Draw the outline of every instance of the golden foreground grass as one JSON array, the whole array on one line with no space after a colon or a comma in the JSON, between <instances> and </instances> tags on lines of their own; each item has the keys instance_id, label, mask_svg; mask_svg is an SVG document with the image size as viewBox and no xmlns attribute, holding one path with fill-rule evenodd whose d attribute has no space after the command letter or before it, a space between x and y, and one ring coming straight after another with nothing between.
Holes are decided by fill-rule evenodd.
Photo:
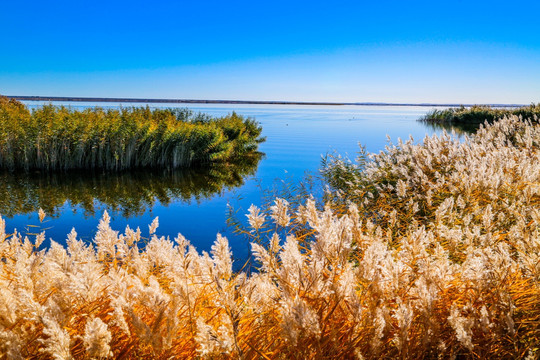
<instances>
[{"instance_id":1,"label":"golden foreground grass","mask_svg":"<svg viewBox=\"0 0 540 360\"><path fill-rule=\"evenodd\" d=\"M38 250L46 235L41 234L30 240L18 234L6 234L3 220L0 224L0 355L6 359L135 358L327 359L538 358L540 338L540 127L507 118L460 142L445 135L425 139L423 144L401 143L377 155L357 173L354 166L337 160L324 169L335 187L349 186L321 208L311 199L296 207L279 198L267 209L249 208L248 218L258 272L233 272L228 240L218 235L210 254L200 253L180 234L174 241L156 236L157 219L149 226L151 237L143 250L138 247L142 233L127 228L122 235L110 228L108 215L104 213L92 246L85 245L72 230L64 247L54 242L47 250Z\"/></svg>"}]
</instances>

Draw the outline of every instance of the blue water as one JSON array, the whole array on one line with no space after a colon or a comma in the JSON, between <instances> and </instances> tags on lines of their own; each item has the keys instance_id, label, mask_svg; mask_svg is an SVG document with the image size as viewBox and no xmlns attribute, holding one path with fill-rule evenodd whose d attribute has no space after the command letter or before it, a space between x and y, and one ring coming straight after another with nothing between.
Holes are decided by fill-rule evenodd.
<instances>
[{"instance_id":1,"label":"blue water","mask_svg":"<svg viewBox=\"0 0 540 360\"><path fill-rule=\"evenodd\" d=\"M428 128L416 120L431 109L424 107L312 106L273 105L189 105L190 109L218 116L234 112L246 116L253 117L262 124L266 142L260 145L260 150L266 154L254 175L246 177L244 185L198 201L175 201L167 206L157 203L142 215L124 219L120 213L111 212L113 228L122 232L126 225L134 228L140 227L144 236L148 236L148 225L158 215L160 225L156 233L174 238L179 231L200 250L209 251L218 231L228 237L236 258L245 258L248 251L247 240L231 233L225 222L228 202L243 214L251 203L260 204L262 189L271 187L278 178L291 182L301 180L306 171L317 175L321 160L321 156L330 152L336 152L354 158L359 149L358 142L370 152L380 152L387 144L387 134L394 143L400 137L405 140L411 136L417 141L421 141L424 136L433 134L435 130ZM36 214L18 215L6 219L8 231L18 230L23 233L32 233L42 228L46 228L47 237L61 243L65 242L66 235L74 227L81 238L90 241L95 232L104 207L97 203L96 216L85 215L83 210L66 202L58 211L59 215L55 218L48 218L46 223L40 225ZM111 104L75 104L65 104L76 108L94 106L111 107ZM159 107L178 107L178 104L159 104Z\"/></svg>"}]
</instances>

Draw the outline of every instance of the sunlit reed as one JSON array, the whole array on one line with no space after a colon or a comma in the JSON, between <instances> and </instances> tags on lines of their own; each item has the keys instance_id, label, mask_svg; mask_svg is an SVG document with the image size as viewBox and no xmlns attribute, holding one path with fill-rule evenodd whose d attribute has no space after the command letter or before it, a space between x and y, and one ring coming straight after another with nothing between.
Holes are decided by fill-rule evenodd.
<instances>
[{"instance_id":1,"label":"sunlit reed","mask_svg":"<svg viewBox=\"0 0 540 360\"><path fill-rule=\"evenodd\" d=\"M512 116L516 116L526 120L535 121L536 118L540 117L540 104L532 104L527 106L512 108L500 108L493 106L477 105L469 107L460 107L443 109L434 109L420 119L423 122L436 128L443 127L452 127L465 132L471 133L477 130L485 122L492 123L496 120L505 117Z\"/></svg>"},{"instance_id":2,"label":"sunlit reed","mask_svg":"<svg viewBox=\"0 0 540 360\"><path fill-rule=\"evenodd\" d=\"M104 214L92 245L78 240L75 230L68 235L67 248L53 242L48 249L39 249L45 235L41 234L32 239L5 233L4 223L0 220L0 356L12 359L35 358L103 358L314 359L433 359L437 358L482 359L493 358L538 359L540 338L540 127L514 118L500 121L461 141L446 134L425 138L423 143L401 142L376 155L361 158L359 163L347 163L339 158L326 164L324 171L335 190L328 193L325 206L309 198L299 205L278 197L270 207L249 209L246 232L251 238L258 271L233 273L233 260L227 239L218 235L210 253L199 253L181 234L173 240L157 236L159 221L153 221L147 232L128 228L122 234L110 228L108 213ZM144 248L139 248L142 236L151 236Z\"/></svg>"},{"instance_id":3,"label":"sunlit reed","mask_svg":"<svg viewBox=\"0 0 540 360\"><path fill-rule=\"evenodd\" d=\"M19 102L0 96L0 168L29 170L33 169L54 170L89 169L121 170L136 168L160 168L171 169L209 163L230 161L258 149L258 144L264 140L260 136L262 128L255 120L244 118L234 113L224 117L212 118L203 114L195 115L187 109L151 109L147 107L135 107L116 109L91 108L80 111L62 106L47 105L31 110Z\"/></svg>"}]
</instances>

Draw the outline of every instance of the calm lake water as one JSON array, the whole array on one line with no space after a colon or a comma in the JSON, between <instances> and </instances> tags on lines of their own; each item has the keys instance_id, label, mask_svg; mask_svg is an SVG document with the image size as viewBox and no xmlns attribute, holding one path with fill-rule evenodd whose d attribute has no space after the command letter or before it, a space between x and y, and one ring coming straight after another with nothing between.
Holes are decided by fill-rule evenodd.
<instances>
[{"instance_id":1,"label":"calm lake water","mask_svg":"<svg viewBox=\"0 0 540 360\"><path fill-rule=\"evenodd\" d=\"M302 179L306 171L317 175L323 154L335 152L354 158L361 143L370 152L380 152L387 143L387 134L394 143L399 138L406 139L411 135L417 141L438 131L427 127L416 120L432 109L424 107L407 107L244 105L189 105L190 109L218 116L234 112L246 116L253 117L262 124L266 142L259 146L265 157L235 167L224 169L189 170L166 173L158 171L115 174L86 173L64 174L42 174L16 175L0 173L0 180L4 185L0 191L0 213L6 220L8 231L18 230L23 233L33 233L45 228L47 237L64 244L66 235L74 227L82 239L91 241L104 210L108 210L112 218L112 227L122 232L128 224L132 228L140 227L143 236L148 236L148 226L155 217L159 217L158 235L174 237L180 232L200 250L209 251L218 231L228 237L235 257L243 260L248 254L247 240L233 234L226 224L227 203L231 204L243 215L251 203L261 204L261 189L270 188L280 179L292 182ZM51 215L43 225L39 223L36 212L41 207ZM109 104L75 104L62 104L78 108L91 106L114 107ZM159 104L159 107L178 107L179 104ZM33 107L37 103L27 103Z\"/></svg>"}]
</instances>

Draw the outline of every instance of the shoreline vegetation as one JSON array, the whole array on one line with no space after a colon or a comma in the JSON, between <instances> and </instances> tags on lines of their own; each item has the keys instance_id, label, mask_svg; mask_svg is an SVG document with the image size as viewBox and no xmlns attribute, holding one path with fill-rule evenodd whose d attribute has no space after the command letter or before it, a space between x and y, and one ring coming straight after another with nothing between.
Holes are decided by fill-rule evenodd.
<instances>
[{"instance_id":1,"label":"shoreline vegetation","mask_svg":"<svg viewBox=\"0 0 540 360\"><path fill-rule=\"evenodd\" d=\"M476 131L480 125L486 122L490 124L503 117L516 116L524 120L528 120L536 123L540 117L540 104L530 104L532 105L507 108L503 108L494 106L476 105L469 107L462 106L454 108L449 108L441 110L436 109L431 111L419 120L436 128L446 128L453 127L459 130L470 133Z\"/></svg>"},{"instance_id":2,"label":"shoreline vegetation","mask_svg":"<svg viewBox=\"0 0 540 360\"><path fill-rule=\"evenodd\" d=\"M233 272L233 261L227 238L218 235L210 253L200 253L180 233L175 240L157 236L158 218L149 227L150 237L141 249L141 231L127 228L123 234L110 228L110 216L105 212L91 245L78 240L75 229L68 235L67 248L53 242L46 250L40 247L45 238L44 232L30 239L17 234L6 234L4 219L0 221L0 353L8 358L105 358L302 359L426 359L447 358L470 359L537 359L539 355L540 325L540 126L513 116L483 127L476 133L459 140L445 133L424 138L423 143L401 142L376 155L361 154L355 163L334 156L321 169L330 187L323 205L310 198L298 203L277 197L271 207L249 207L245 232L251 239L256 272ZM41 221L47 215L39 210Z\"/></svg>"},{"instance_id":3,"label":"shoreline vegetation","mask_svg":"<svg viewBox=\"0 0 540 360\"><path fill-rule=\"evenodd\" d=\"M110 171L118 171L130 169L153 168L172 169L232 161L257 152L258 145L265 140L261 136L262 128L256 121L233 113L227 116L214 118L204 114L195 114L188 109L152 109L148 107L132 107L116 109L89 108L81 111L62 106L45 105L31 110L19 101L0 96L0 168L11 170L45 170L100 169Z\"/></svg>"}]
</instances>

